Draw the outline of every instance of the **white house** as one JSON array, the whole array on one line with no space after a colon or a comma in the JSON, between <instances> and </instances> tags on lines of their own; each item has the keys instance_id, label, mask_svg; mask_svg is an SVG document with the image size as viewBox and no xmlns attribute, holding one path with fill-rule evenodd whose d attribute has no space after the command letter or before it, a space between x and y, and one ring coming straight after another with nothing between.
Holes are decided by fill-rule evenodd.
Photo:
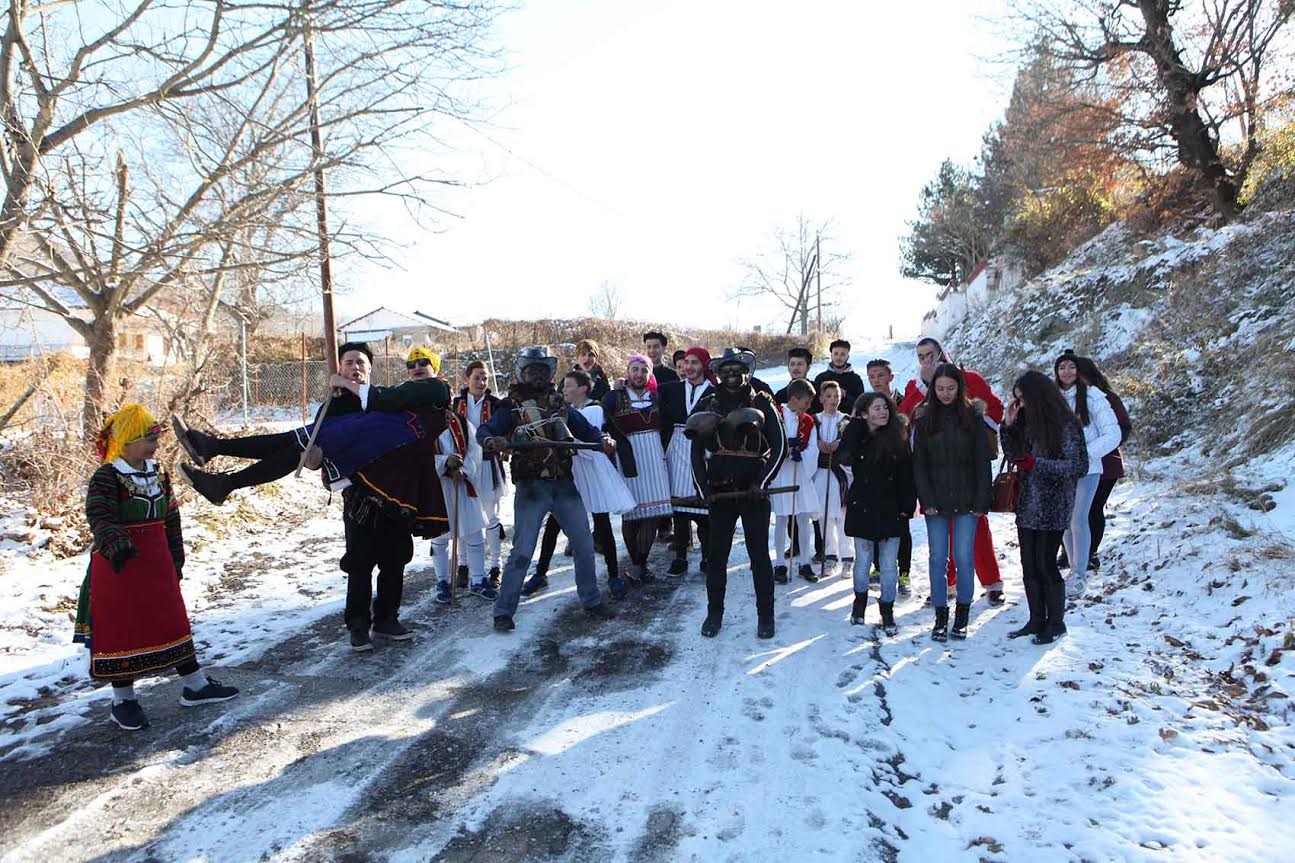
<instances>
[{"instance_id":1,"label":"white house","mask_svg":"<svg viewBox=\"0 0 1295 863\"><path fill-rule=\"evenodd\" d=\"M444 321L417 311L411 316L382 307L377 308L338 327L344 341L363 341L378 344L390 338L392 348L403 351L418 345L429 346L441 345L458 339L461 335L459 331Z\"/></svg>"},{"instance_id":2,"label":"white house","mask_svg":"<svg viewBox=\"0 0 1295 863\"><path fill-rule=\"evenodd\" d=\"M982 261L973 271L970 277L961 283L944 288L937 296L937 305L923 317L923 334L942 339L954 325L966 319L971 313L984 307L998 292L1015 290L1024 280L1024 273L1018 264L1001 257Z\"/></svg>"},{"instance_id":3,"label":"white house","mask_svg":"<svg viewBox=\"0 0 1295 863\"><path fill-rule=\"evenodd\" d=\"M89 350L85 340L61 316L42 307L39 300L27 294L29 289L13 288L0 293L0 362L20 362L43 355L64 352L80 359L88 358ZM122 321L118 329L118 357L130 361L144 362L157 367L167 361L168 346L164 328L158 322L136 314ZM81 319L89 322L91 315L85 303L76 292L66 288L54 288L56 298Z\"/></svg>"}]
</instances>

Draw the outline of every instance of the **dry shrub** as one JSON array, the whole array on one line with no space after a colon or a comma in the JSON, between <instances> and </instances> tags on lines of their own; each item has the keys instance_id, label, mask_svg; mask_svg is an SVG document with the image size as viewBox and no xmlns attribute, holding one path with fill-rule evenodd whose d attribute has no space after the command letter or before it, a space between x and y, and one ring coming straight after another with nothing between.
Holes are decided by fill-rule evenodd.
<instances>
[{"instance_id":1,"label":"dry shrub","mask_svg":"<svg viewBox=\"0 0 1295 863\"><path fill-rule=\"evenodd\" d=\"M1161 174L1149 176L1142 191L1127 208L1123 216L1125 221L1137 235L1150 235L1163 231L1180 232L1190 230L1202 224L1215 224L1218 220L1211 191L1203 187L1191 173L1179 167L1175 167Z\"/></svg>"}]
</instances>

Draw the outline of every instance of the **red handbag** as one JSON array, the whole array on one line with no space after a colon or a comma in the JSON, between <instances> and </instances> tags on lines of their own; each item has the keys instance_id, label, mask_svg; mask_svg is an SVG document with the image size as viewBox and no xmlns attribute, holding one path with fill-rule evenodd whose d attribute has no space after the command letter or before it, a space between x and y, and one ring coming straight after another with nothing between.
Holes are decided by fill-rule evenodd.
<instances>
[{"instance_id":1,"label":"red handbag","mask_svg":"<svg viewBox=\"0 0 1295 863\"><path fill-rule=\"evenodd\" d=\"M997 513L1016 513L1020 495L1020 473L1015 464L1005 456L1001 460L999 470L993 482L990 511Z\"/></svg>"}]
</instances>

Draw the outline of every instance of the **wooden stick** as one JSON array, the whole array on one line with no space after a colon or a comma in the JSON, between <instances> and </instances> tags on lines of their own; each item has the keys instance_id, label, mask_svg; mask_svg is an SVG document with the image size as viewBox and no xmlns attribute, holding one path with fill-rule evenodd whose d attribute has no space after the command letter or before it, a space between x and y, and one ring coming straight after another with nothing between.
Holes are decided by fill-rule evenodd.
<instances>
[{"instance_id":1,"label":"wooden stick","mask_svg":"<svg viewBox=\"0 0 1295 863\"><path fill-rule=\"evenodd\" d=\"M306 454L314 444L321 427L326 416L331 402L331 394L330 398L324 402L314 424L305 449L299 461L294 477L298 479L303 471Z\"/></svg>"},{"instance_id":2,"label":"wooden stick","mask_svg":"<svg viewBox=\"0 0 1295 863\"><path fill-rule=\"evenodd\" d=\"M821 524L821 530L823 537L823 557L820 563L820 580L825 579L826 560L827 556L826 551L829 523L828 513L832 481L833 479L832 466L835 453L829 453L829 461L827 469L827 480L825 487L823 518Z\"/></svg>"},{"instance_id":3,"label":"wooden stick","mask_svg":"<svg viewBox=\"0 0 1295 863\"><path fill-rule=\"evenodd\" d=\"M453 481L454 492L453 497L453 515L450 560L449 566L450 578L450 592L451 604L456 600L457 569L458 570L457 556L459 541L459 513L460 481L456 477Z\"/></svg>"}]
</instances>

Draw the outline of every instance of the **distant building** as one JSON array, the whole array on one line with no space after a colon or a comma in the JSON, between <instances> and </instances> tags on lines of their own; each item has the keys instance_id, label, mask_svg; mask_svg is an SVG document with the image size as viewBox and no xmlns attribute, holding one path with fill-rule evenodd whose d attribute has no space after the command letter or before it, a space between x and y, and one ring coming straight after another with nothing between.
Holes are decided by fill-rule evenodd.
<instances>
[{"instance_id":1,"label":"distant building","mask_svg":"<svg viewBox=\"0 0 1295 863\"><path fill-rule=\"evenodd\" d=\"M418 345L437 346L459 338L462 334L447 322L416 311L411 315L393 311L384 307L379 307L361 316L342 324L339 328L343 341L363 341L371 343L375 346L389 338L393 349L406 350Z\"/></svg>"},{"instance_id":2,"label":"distant building","mask_svg":"<svg viewBox=\"0 0 1295 863\"><path fill-rule=\"evenodd\" d=\"M1004 258L993 258L982 261L962 283L948 286L937 294L937 305L923 317L922 334L940 339L944 338L952 327L966 319L972 312L984 307L998 292L1015 290L1024 280L1023 271L1018 265Z\"/></svg>"},{"instance_id":3,"label":"distant building","mask_svg":"<svg viewBox=\"0 0 1295 863\"><path fill-rule=\"evenodd\" d=\"M82 360L89 356L89 348L84 338L60 315L47 309L26 288L12 288L0 293L0 362L20 362L41 356L64 352ZM119 323L117 333L118 358L158 366L165 364L171 349L165 328L159 320L133 314ZM68 288L46 286L56 299L83 321L91 321L91 312L78 293Z\"/></svg>"}]
</instances>

